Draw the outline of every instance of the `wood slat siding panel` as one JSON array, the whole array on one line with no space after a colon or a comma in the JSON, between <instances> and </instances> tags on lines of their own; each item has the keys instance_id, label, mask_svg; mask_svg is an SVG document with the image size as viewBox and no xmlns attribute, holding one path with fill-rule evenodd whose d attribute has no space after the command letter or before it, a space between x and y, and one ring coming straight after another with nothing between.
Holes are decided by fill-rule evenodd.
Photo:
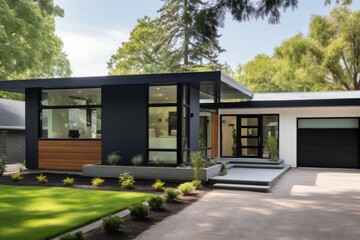
<instances>
[{"instance_id":1,"label":"wood slat siding panel","mask_svg":"<svg viewBox=\"0 0 360 240\"><path fill-rule=\"evenodd\" d=\"M218 124L218 114L214 113L212 113L211 116L211 125L212 123L211 130L211 138L212 148L211 152L212 157L218 157L218 131L219 133Z\"/></svg>"},{"instance_id":2,"label":"wood slat siding panel","mask_svg":"<svg viewBox=\"0 0 360 240\"><path fill-rule=\"evenodd\" d=\"M67 141L61 140L38 140L39 164L39 169L56 170L82 170L83 164L97 164L101 163L101 141L87 141L71 140Z\"/></svg>"}]
</instances>

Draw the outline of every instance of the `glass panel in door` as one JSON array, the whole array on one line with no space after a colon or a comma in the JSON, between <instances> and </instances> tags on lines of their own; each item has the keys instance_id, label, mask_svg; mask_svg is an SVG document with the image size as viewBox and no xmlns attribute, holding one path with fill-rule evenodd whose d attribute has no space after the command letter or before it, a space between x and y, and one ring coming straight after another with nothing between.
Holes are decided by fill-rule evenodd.
<instances>
[{"instance_id":1,"label":"glass panel in door","mask_svg":"<svg viewBox=\"0 0 360 240\"><path fill-rule=\"evenodd\" d=\"M252 117L240 117L240 136L241 134L240 143L240 156L243 157L259 157L260 155L261 150L260 145L261 145L260 138L259 123L260 121L259 117L255 117L251 116Z\"/></svg>"}]
</instances>

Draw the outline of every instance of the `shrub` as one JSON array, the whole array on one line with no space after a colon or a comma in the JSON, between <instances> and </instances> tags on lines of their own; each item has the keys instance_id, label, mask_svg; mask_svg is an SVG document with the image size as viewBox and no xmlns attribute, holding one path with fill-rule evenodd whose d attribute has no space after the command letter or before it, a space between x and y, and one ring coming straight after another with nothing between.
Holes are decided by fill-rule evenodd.
<instances>
[{"instance_id":1,"label":"shrub","mask_svg":"<svg viewBox=\"0 0 360 240\"><path fill-rule=\"evenodd\" d=\"M184 183L179 185L178 188L179 192L184 195L186 195L191 192L195 190L195 189L194 185L190 182L186 182Z\"/></svg>"},{"instance_id":2,"label":"shrub","mask_svg":"<svg viewBox=\"0 0 360 240\"><path fill-rule=\"evenodd\" d=\"M5 171L6 165L5 167L5 162L6 158L3 154L1 157L0 155L0 176L2 176Z\"/></svg>"},{"instance_id":3,"label":"shrub","mask_svg":"<svg viewBox=\"0 0 360 240\"><path fill-rule=\"evenodd\" d=\"M225 165L226 164L221 163L221 170L219 175L221 176L225 176L227 173L227 169Z\"/></svg>"},{"instance_id":4,"label":"shrub","mask_svg":"<svg viewBox=\"0 0 360 240\"><path fill-rule=\"evenodd\" d=\"M130 189L134 188L134 183L136 182L132 179L127 179L125 180L120 183L122 189Z\"/></svg>"},{"instance_id":5,"label":"shrub","mask_svg":"<svg viewBox=\"0 0 360 240\"><path fill-rule=\"evenodd\" d=\"M191 162L192 160L192 164L194 171L194 180L201 180L202 166L202 152L200 151L195 151L197 152L193 152L190 154Z\"/></svg>"},{"instance_id":6,"label":"shrub","mask_svg":"<svg viewBox=\"0 0 360 240\"><path fill-rule=\"evenodd\" d=\"M159 179L156 179L155 183L153 185L152 183L152 188L156 191L162 191L165 184L165 182L163 182Z\"/></svg>"},{"instance_id":7,"label":"shrub","mask_svg":"<svg viewBox=\"0 0 360 240\"><path fill-rule=\"evenodd\" d=\"M110 216L105 218L104 218L102 222L102 226L104 231L109 234L113 234L116 233L120 231L124 220L117 216Z\"/></svg>"},{"instance_id":8,"label":"shrub","mask_svg":"<svg viewBox=\"0 0 360 240\"><path fill-rule=\"evenodd\" d=\"M137 155L133 157L131 161L131 163L135 166L139 166L143 164L143 156L141 155Z\"/></svg>"},{"instance_id":9,"label":"shrub","mask_svg":"<svg viewBox=\"0 0 360 240\"><path fill-rule=\"evenodd\" d=\"M130 213L131 216L137 219L142 219L146 218L146 217L149 213L149 207L143 203L141 202L137 202L139 203L134 203L129 207Z\"/></svg>"},{"instance_id":10,"label":"shrub","mask_svg":"<svg viewBox=\"0 0 360 240\"><path fill-rule=\"evenodd\" d=\"M125 173L120 174L119 179L119 183L121 187L121 188L126 189L130 189L134 187L135 182L134 177L129 174L128 172L123 172Z\"/></svg>"},{"instance_id":11,"label":"shrub","mask_svg":"<svg viewBox=\"0 0 360 240\"><path fill-rule=\"evenodd\" d=\"M64 235L63 234L60 238L60 240L85 240L87 239L87 235L81 231L79 231L72 234L68 233Z\"/></svg>"},{"instance_id":12,"label":"shrub","mask_svg":"<svg viewBox=\"0 0 360 240\"><path fill-rule=\"evenodd\" d=\"M16 165L18 171L21 172L25 171L25 164L21 163L18 163L17 166Z\"/></svg>"},{"instance_id":13,"label":"shrub","mask_svg":"<svg viewBox=\"0 0 360 240\"><path fill-rule=\"evenodd\" d=\"M74 184L75 179L73 178L66 177L66 178L61 181L65 184L63 185L69 186Z\"/></svg>"},{"instance_id":14,"label":"shrub","mask_svg":"<svg viewBox=\"0 0 360 240\"><path fill-rule=\"evenodd\" d=\"M146 201L149 205L150 209L155 210L162 209L165 202L164 198L158 195L154 194L150 195L146 200Z\"/></svg>"},{"instance_id":15,"label":"shrub","mask_svg":"<svg viewBox=\"0 0 360 240\"><path fill-rule=\"evenodd\" d=\"M121 156L117 153L119 152L112 152L114 153L110 153L107 157L107 161L109 164L115 166L113 165L117 165L118 161L121 160Z\"/></svg>"},{"instance_id":16,"label":"shrub","mask_svg":"<svg viewBox=\"0 0 360 240\"><path fill-rule=\"evenodd\" d=\"M194 180L191 182L195 189L201 189L202 187L202 182L199 180Z\"/></svg>"},{"instance_id":17,"label":"shrub","mask_svg":"<svg viewBox=\"0 0 360 240\"><path fill-rule=\"evenodd\" d=\"M18 182L22 180L23 178L20 173L15 173L11 175L11 177L14 182Z\"/></svg>"},{"instance_id":18,"label":"shrub","mask_svg":"<svg viewBox=\"0 0 360 240\"><path fill-rule=\"evenodd\" d=\"M161 166L165 165L165 159L164 161L161 157L155 156L153 161L156 166Z\"/></svg>"},{"instance_id":19,"label":"shrub","mask_svg":"<svg viewBox=\"0 0 360 240\"><path fill-rule=\"evenodd\" d=\"M42 174L36 177L37 181L39 184L43 184L48 183L48 181L47 176L46 176Z\"/></svg>"},{"instance_id":20,"label":"shrub","mask_svg":"<svg viewBox=\"0 0 360 240\"><path fill-rule=\"evenodd\" d=\"M97 177L95 178L93 178L91 182L93 186L98 187L102 185L105 181L104 179Z\"/></svg>"},{"instance_id":21,"label":"shrub","mask_svg":"<svg viewBox=\"0 0 360 240\"><path fill-rule=\"evenodd\" d=\"M177 197L180 194L178 190L174 188L165 188L164 191L164 197L167 202L174 201Z\"/></svg>"}]
</instances>

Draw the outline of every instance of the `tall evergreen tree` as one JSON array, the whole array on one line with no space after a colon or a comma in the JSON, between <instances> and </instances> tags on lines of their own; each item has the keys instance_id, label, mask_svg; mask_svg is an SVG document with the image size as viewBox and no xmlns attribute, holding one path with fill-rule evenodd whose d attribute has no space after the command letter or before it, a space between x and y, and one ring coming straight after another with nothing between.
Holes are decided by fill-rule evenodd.
<instances>
[{"instance_id":1,"label":"tall evergreen tree","mask_svg":"<svg viewBox=\"0 0 360 240\"><path fill-rule=\"evenodd\" d=\"M217 59L219 54L225 50L220 47L218 39L220 37L214 29L213 27L209 26L204 29L201 29L194 24L199 16L198 12L204 5L203 1L199 0L163 0L164 4L160 11L160 26L164 28L166 34L164 36L159 42L158 49L171 49L174 57L180 56L183 66L183 70L189 70L200 65L217 64Z\"/></svg>"}]
</instances>

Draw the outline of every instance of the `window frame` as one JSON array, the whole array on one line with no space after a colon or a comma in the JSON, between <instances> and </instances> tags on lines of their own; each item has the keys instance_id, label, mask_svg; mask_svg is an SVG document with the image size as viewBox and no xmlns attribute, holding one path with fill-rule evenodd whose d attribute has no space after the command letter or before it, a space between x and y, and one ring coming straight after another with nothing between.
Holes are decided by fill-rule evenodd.
<instances>
[{"instance_id":1,"label":"window frame","mask_svg":"<svg viewBox=\"0 0 360 240\"><path fill-rule=\"evenodd\" d=\"M100 138L48 138L44 138L42 135L42 117L41 115L43 110L62 109L79 109L83 110L92 109L100 109L102 112L102 105L62 105L54 106L42 105L42 97L43 91L50 90L62 90L83 89L99 89L100 91L101 96L100 98L102 103L102 88L97 87L89 88L91 87L88 87L84 88L56 88L52 89L44 88L40 89L39 93L38 108L38 140L46 140L53 141L57 140L76 141L101 141L102 139L102 134ZM101 131L102 129L102 121L101 122ZM102 119L102 115L101 118Z\"/></svg>"}]
</instances>

